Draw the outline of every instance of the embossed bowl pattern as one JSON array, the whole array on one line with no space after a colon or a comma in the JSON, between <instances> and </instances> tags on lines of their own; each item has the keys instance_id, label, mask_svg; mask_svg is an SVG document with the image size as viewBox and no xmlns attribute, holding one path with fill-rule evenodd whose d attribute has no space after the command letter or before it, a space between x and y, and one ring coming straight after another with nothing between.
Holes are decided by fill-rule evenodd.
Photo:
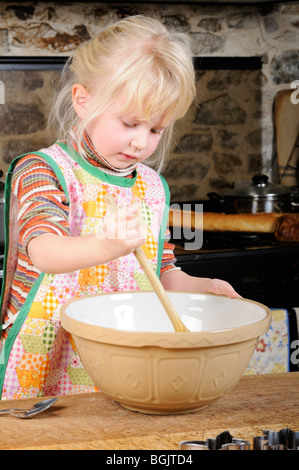
<instances>
[{"instance_id":1,"label":"embossed bowl pattern","mask_svg":"<svg viewBox=\"0 0 299 470\"><path fill-rule=\"evenodd\" d=\"M260 336L268 330L271 320L271 313L267 306L243 298L233 299L217 295L180 292L167 292L181 318L191 332L174 333L172 325L155 294L149 291L132 292L92 295L66 302L60 311L63 328L71 334L84 367L91 378L100 391L130 410L156 414L177 414L197 411L223 396L235 387L249 363Z\"/></svg>"}]
</instances>

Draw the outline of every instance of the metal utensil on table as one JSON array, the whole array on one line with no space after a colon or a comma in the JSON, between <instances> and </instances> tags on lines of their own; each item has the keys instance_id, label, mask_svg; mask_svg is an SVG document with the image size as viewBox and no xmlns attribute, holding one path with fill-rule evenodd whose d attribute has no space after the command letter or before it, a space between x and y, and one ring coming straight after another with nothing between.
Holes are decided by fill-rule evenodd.
<instances>
[{"instance_id":1,"label":"metal utensil on table","mask_svg":"<svg viewBox=\"0 0 299 470\"><path fill-rule=\"evenodd\" d=\"M210 449L206 441L199 441L196 440L192 441L181 441L179 444L179 449L182 450L189 450L187 451L196 450L210 450Z\"/></svg>"},{"instance_id":2,"label":"metal utensil on table","mask_svg":"<svg viewBox=\"0 0 299 470\"><path fill-rule=\"evenodd\" d=\"M258 436L254 438L253 442L253 446L254 450L297 450L299 447L299 431L294 431L289 428L284 428L278 431L267 430L263 430L263 436Z\"/></svg>"},{"instance_id":3,"label":"metal utensil on table","mask_svg":"<svg viewBox=\"0 0 299 470\"><path fill-rule=\"evenodd\" d=\"M239 439L233 439L231 443L224 444L221 446L221 450L250 450L250 443L247 441Z\"/></svg>"},{"instance_id":4,"label":"metal utensil on table","mask_svg":"<svg viewBox=\"0 0 299 470\"><path fill-rule=\"evenodd\" d=\"M235 439L228 431L224 431L218 435L214 438L208 438L204 441L181 441L179 444L180 450L250 450L250 442L243 439Z\"/></svg>"},{"instance_id":5,"label":"metal utensil on table","mask_svg":"<svg viewBox=\"0 0 299 470\"><path fill-rule=\"evenodd\" d=\"M29 409L28 410L15 408L9 409L0 410L0 414L8 414L18 418L25 419L31 418L34 416L43 412L52 406L58 399L59 398L52 398L37 403L34 405Z\"/></svg>"},{"instance_id":6,"label":"metal utensil on table","mask_svg":"<svg viewBox=\"0 0 299 470\"><path fill-rule=\"evenodd\" d=\"M176 332L187 332L189 331L180 318L166 293L166 292L159 279L149 262L146 256L141 247L138 247L134 250L134 254L140 265L143 269L150 283L158 297L170 319ZM118 207L114 199L109 193L104 196L104 201L108 207L110 206L112 210L117 210Z\"/></svg>"},{"instance_id":7,"label":"metal utensil on table","mask_svg":"<svg viewBox=\"0 0 299 470\"><path fill-rule=\"evenodd\" d=\"M255 436L253 439L253 450L299 450L299 431L294 431L288 428L284 428L279 431L263 430L263 436ZM192 441L180 441L179 446L180 450L190 450L188 451L197 450L250 450L250 442L243 439L235 439L228 431L224 431L216 436L216 438L208 438L204 441L200 441L196 440Z\"/></svg>"}]
</instances>

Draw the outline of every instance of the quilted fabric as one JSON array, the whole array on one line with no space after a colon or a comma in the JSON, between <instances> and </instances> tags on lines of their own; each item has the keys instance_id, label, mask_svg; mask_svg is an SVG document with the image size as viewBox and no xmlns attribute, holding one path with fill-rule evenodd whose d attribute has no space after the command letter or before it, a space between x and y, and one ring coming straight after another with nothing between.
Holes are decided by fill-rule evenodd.
<instances>
[{"instance_id":1,"label":"quilted fabric","mask_svg":"<svg viewBox=\"0 0 299 470\"><path fill-rule=\"evenodd\" d=\"M2 357L7 356L8 345L12 343L7 364L0 364L3 380L2 399L9 399L40 396L62 395L72 393L92 392L97 390L84 369L71 337L62 327L60 321L60 306L70 299L103 292L148 289L148 281L132 252L127 256L103 265L80 270L72 273L52 275L48 274L42 275L33 288L34 294L33 298L29 295L9 335L15 335L14 342L6 340ZM102 180L91 175L58 146L54 145L45 151L58 166L63 176L71 203L70 218L71 234L84 236L101 230L103 218L108 210L103 197L109 192L119 205L137 205L147 225L147 239L143 249L155 270L158 263L158 244L165 203L165 193L161 178L152 170L141 164L135 183L131 186L119 186Z\"/></svg>"},{"instance_id":2,"label":"quilted fabric","mask_svg":"<svg viewBox=\"0 0 299 470\"><path fill-rule=\"evenodd\" d=\"M246 370L244 375L259 374L271 373L288 372L289 370L289 352L290 348L289 341L289 334L288 311L284 309L272 309L272 321L269 329L265 334L261 336L251 360Z\"/></svg>"}]
</instances>

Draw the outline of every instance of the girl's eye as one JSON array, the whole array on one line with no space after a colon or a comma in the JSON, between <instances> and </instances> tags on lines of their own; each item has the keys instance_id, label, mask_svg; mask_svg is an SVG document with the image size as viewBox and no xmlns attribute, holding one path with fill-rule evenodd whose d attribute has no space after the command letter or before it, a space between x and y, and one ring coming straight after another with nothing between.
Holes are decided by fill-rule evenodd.
<instances>
[{"instance_id":1,"label":"girl's eye","mask_svg":"<svg viewBox=\"0 0 299 470\"><path fill-rule=\"evenodd\" d=\"M136 127L134 126L137 124L126 122L127 121L122 121L124 126L130 128Z\"/></svg>"},{"instance_id":2,"label":"girl's eye","mask_svg":"<svg viewBox=\"0 0 299 470\"><path fill-rule=\"evenodd\" d=\"M138 124L139 123L130 122L122 120L122 124L127 128L133 128L137 126ZM162 134L164 129L156 129L155 128L151 129L151 131L152 134L156 134L158 135Z\"/></svg>"}]
</instances>

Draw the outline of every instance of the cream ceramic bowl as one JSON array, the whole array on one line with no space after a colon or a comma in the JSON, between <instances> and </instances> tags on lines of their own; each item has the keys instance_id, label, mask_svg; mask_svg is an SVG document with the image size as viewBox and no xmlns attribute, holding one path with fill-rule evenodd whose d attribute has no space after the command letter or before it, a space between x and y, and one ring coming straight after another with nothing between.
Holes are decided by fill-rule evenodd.
<instances>
[{"instance_id":1,"label":"cream ceramic bowl","mask_svg":"<svg viewBox=\"0 0 299 470\"><path fill-rule=\"evenodd\" d=\"M142 291L104 294L84 297L67 303L61 309L62 325L72 336L84 367L99 390L128 409L145 413L172 414L191 412L198 410L223 396L237 384L248 364L255 349L259 337L268 330L271 320L270 310L262 304L240 298L234 299L214 295L178 292L167 292L181 318L191 332L174 333L173 328L155 293Z\"/></svg>"}]
</instances>

